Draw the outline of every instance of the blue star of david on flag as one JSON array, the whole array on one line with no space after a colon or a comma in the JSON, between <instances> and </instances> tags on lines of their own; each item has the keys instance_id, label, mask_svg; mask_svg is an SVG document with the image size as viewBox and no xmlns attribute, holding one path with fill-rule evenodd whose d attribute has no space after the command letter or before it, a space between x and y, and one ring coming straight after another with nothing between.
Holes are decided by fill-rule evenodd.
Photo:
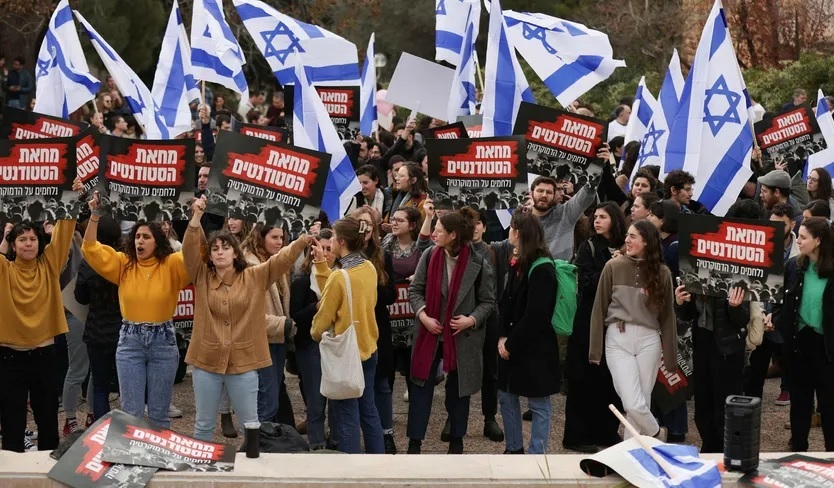
<instances>
[{"instance_id":1,"label":"blue star of david on flag","mask_svg":"<svg viewBox=\"0 0 834 488\"><path fill-rule=\"evenodd\" d=\"M546 29L525 22L523 25L523 35L526 40L540 40L543 47L549 54L556 54L557 50L548 43L546 37Z\"/></svg>"},{"instance_id":2,"label":"blue star of david on flag","mask_svg":"<svg viewBox=\"0 0 834 488\"><path fill-rule=\"evenodd\" d=\"M646 159L653 156L659 156L658 146L657 144L662 135L667 132L666 130L656 129L654 122L652 122L642 140L640 154L638 160L638 166L642 167Z\"/></svg>"},{"instance_id":3,"label":"blue star of david on flag","mask_svg":"<svg viewBox=\"0 0 834 488\"><path fill-rule=\"evenodd\" d=\"M285 23L279 22L273 31L260 32L266 43L264 53L264 57L275 57L283 65L286 61L287 57L295 51L304 52L300 44L299 39L289 28ZM273 42L277 37L287 37L289 40L289 45L284 49L277 49Z\"/></svg>"},{"instance_id":4,"label":"blue star of david on flag","mask_svg":"<svg viewBox=\"0 0 834 488\"><path fill-rule=\"evenodd\" d=\"M436 11L436 15L447 15L445 3L445 0L439 0L437 4Z\"/></svg>"},{"instance_id":5,"label":"blue star of david on flag","mask_svg":"<svg viewBox=\"0 0 834 488\"><path fill-rule=\"evenodd\" d=\"M714 85L706 90L706 98L704 104L704 116L703 120L707 122L714 137L718 134L726 123L731 123L740 124L740 117L738 111L739 102L743 99L741 95L730 90L726 81L722 74L716 81ZM723 97L727 103L727 108L723 114L713 113L710 109L710 104L714 97Z\"/></svg>"},{"instance_id":6,"label":"blue star of david on flag","mask_svg":"<svg viewBox=\"0 0 834 488\"><path fill-rule=\"evenodd\" d=\"M37 63L37 67L38 71L36 76L38 77L47 76L49 71L53 64L50 60L44 60L38 59Z\"/></svg>"}]
</instances>

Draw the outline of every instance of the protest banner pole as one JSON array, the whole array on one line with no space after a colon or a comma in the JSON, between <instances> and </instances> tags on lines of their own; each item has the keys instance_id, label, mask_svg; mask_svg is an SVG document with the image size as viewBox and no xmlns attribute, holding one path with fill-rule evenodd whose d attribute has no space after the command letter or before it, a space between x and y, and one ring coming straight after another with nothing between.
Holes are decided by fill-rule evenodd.
<instances>
[{"instance_id":1,"label":"protest banner pole","mask_svg":"<svg viewBox=\"0 0 834 488\"><path fill-rule=\"evenodd\" d=\"M481 88L482 93L483 93L485 89L485 85L482 71L481 70L477 53L474 53L474 59L477 75L480 82Z\"/></svg>"},{"instance_id":2,"label":"protest banner pole","mask_svg":"<svg viewBox=\"0 0 834 488\"><path fill-rule=\"evenodd\" d=\"M205 107L206 101L206 82L203 80L201 80L201 105Z\"/></svg>"},{"instance_id":3,"label":"protest banner pole","mask_svg":"<svg viewBox=\"0 0 834 488\"><path fill-rule=\"evenodd\" d=\"M663 470L670 478L674 478L676 475L675 469L650 446L648 444L636 430L618 410L613 404L609 404L609 408L614 415L616 416L626 429L637 441L641 446Z\"/></svg>"}]
</instances>

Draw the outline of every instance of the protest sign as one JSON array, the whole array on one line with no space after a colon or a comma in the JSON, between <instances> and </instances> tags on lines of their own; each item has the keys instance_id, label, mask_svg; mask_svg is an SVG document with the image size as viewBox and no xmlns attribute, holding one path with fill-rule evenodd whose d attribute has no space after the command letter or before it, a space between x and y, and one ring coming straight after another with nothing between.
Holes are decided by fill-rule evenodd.
<instances>
[{"instance_id":1,"label":"protest sign","mask_svg":"<svg viewBox=\"0 0 834 488\"><path fill-rule=\"evenodd\" d=\"M353 140L360 132L360 86L327 86L315 85L316 90L324 105L337 132L342 140ZM289 126L292 123L294 100L294 85L285 85L285 114Z\"/></svg>"},{"instance_id":2,"label":"protest sign","mask_svg":"<svg viewBox=\"0 0 834 488\"><path fill-rule=\"evenodd\" d=\"M586 184L590 177L602 174L602 162L596 159L596 153L607 139L607 125L601 120L557 109L545 107L522 101L512 134L524 135L528 142L529 172L539 176L549 176L559 180L569 180L577 189Z\"/></svg>"},{"instance_id":3,"label":"protest sign","mask_svg":"<svg viewBox=\"0 0 834 488\"><path fill-rule=\"evenodd\" d=\"M48 474L49 478L74 488L141 488L146 486L158 468L107 462L102 460L102 453L111 423L111 419L114 412L108 412L91 426L87 428L51 469Z\"/></svg>"},{"instance_id":4,"label":"protest sign","mask_svg":"<svg viewBox=\"0 0 834 488\"><path fill-rule=\"evenodd\" d=\"M775 164L787 164L787 171L792 175L803 169L809 155L820 151L826 148L826 143L821 133L815 117L810 107L801 106L794 109L762 120L754 125L757 140L762 151L762 157L761 164L766 172L775 169Z\"/></svg>"},{"instance_id":5,"label":"protest sign","mask_svg":"<svg viewBox=\"0 0 834 488\"><path fill-rule=\"evenodd\" d=\"M0 139L13 139L11 140L54 138L67 138L77 135L89 125L61 118L15 108L5 105L3 109L3 116L0 122Z\"/></svg>"},{"instance_id":6,"label":"protest sign","mask_svg":"<svg viewBox=\"0 0 834 488\"><path fill-rule=\"evenodd\" d=\"M288 137L289 132L286 128L260 125L239 122L236 118L231 118L231 127L234 132L237 132L248 136L255 137L275 142L282 142L287 143L289 139Z\"/></svg>"},{"instance_id":7,"label":"protest sign","mask_svg":"<svg viewBox=\"0 0 834 488\"><path fill-rule=\"evenodd\" d=\"M448 116L448 105L454 78L455 70L410 54L403 51L393 74L386 93L386 101L397 106L408 108L444 121Z\"/></svg>"},{"instance_id":8,"label":"protest sign","mask_svg":"<svg viewBox=\"0 0 834 488\"><path fill-rule=\"evenodd\" d=\"M285 221L291 229L306 229L312 225L313 220L318 219L331 156L328 154L279 143L248 137L228 131L219 134L208 184L209 193L207 212L226 217L233 216L252 223L259 222L271 226L281 225Z\"/></svg>"},{"instance_id":9,"label":"protest sign","mask_svg":"<svg viewBox=\"0 0 834 488\"><path fill-rule=\"evenodd\" d=\"M738 481L740 486L749 486L778 488L793 487L834 487L834 459L819 459L803 455L794 455L760 462L756 471L747 474Z\"/></svg>"},{"instance_id":10,"label":"protest sign","mask_svg":"<svg viewBox=\"0 0 834 488\"><path fill-rule=\"evenodd\" d=\"M87 128L77 137L76 158L77 174L84 186L85 192L90 192L98 186L100 170L100 155L98 141L99 133L95 129Z\"/></svg>"},{"instance_id":11,"label":"protest sign","mask_svg":"<svg viewBox=\"0 0 834 488\"><path fill-rule=\"evenodd\" d=\"M469 206L486 210L509 209L514 208L523 203L527 187L527 144L523 136L507 136L501 137L474 139L427 139L429 186L431 196L439 208L458 208Z\"/></svg>"},{"instance_id":12,"label":"protest sign","mask_svg":"<svg viewBox=\"0 0 834 488\"><path fill-rule=\"evenodd\" d=\"M124 412L116 410L112 412L110 423L101 457L105 462L120 463L159 468L176 471L221 472L233 471L236 453L234 446L199 440L156 426L145 420L134 417Z\"/></svg>"},{"instance_id":13,"label":"protest sign","mask_svg":"<svg viewBox=\"0 0 834 488\"><path fill-rule=\"evenodd\" d=\"M193 327L193 321L195 300L194 295L194 285L188 285L178 293L178 302L172 319L175 330L186 330L190 331Z\"/></svg>"},{"instance_id":14,"label":"protest sign","mask_svg":"<svg viewBox=\"0 0 834 488\"><path fill-rule=\"evenodd\" d=\"M705 215L679 214L679 244L680 276L688 292L695 294L726 298L731 287L742 287L745 291L745 300L777 303L783 299L783 273L784 227L782 223L759 220L732 219Z\"/></svg>"},{"instance_id":15,"label":"protest sign","mask_svg":"<svg viewBox=\"0 0 834 488\"><path fill-rule=\"evenodd\" d=\"M469 138L479 138L481 137L483 122L483 115L479 114L474 115L464 116L459 116L457 120L463 123L467 132Z\"/></svg>"},{"instance_id":16,"label":"protest sign","mask_svg":"<svg viewBox=\"0 0 834 488\"><path fill-rule=\"evenodd\" d=\"M427 129L421 132L426 140L431 139L460 139L469 137L467 131L463 122L458 121L454 123L442 126Z\"/></svg>"},{"instance_id":17,"label":"protest sign","mask_svg":"<svg viewBox=\"0 0 834 488\"><path fill-rule=\"evenodd\" d=\"M388 306L392 333L392 340L394 347L405 348L411 346L413 336L414 314L409 298L408 291L410 283L406 281L395 283L396 293L396 299L394 303Z\"/></svg>"},{"instance_id":18,"label":"protest sign","mask_svg":"<svg viewBox=\"0 0 834 488\"><path fill-rule=\"evenodd\" d=\"M665 413L670 412L690 399L694 393L693 372L693 348L691 327L687 327L682 335L680 329L677 337L678 341L677 369L671 371L667 370L662 361L652 393L652 401Z\"/></svg>"},{"instance_id":19,"label":"protest sign","mask_svg":"<svg viewBox=\"0 0 834 488\"><path fill-rule=\"evenodd\" d=\"M188 139L162 140L138 140L102 135L99 140L102 162L99 179L100 205L102 212L111 214L116 220L133 221L166 221L187 220L189 207L194 195L195 141Z\"/></svg>"},{"instance_id":20,"label":"protest sign","mask_svg":"<svg viewBox=\"0 0 834 488\"><path fill-rule=\"evenodd\" d=\"M76 138L52 138L29 140L0 140L0 214L4 215L4 221L19 222L25 220L38 221L50 221L77 218L79 210L78 195L72 188L76 172Z\"/></svg>"}]
</instances>

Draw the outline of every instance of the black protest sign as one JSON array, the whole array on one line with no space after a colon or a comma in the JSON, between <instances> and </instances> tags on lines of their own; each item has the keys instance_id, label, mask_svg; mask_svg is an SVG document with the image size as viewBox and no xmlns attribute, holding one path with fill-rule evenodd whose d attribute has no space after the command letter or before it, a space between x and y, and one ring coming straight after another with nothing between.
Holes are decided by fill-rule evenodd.
<instances>
[{"instance_id":1,"label":"black protest sign","mask_svg":"<svg viewBox=\"0 0 834 488\"><path fill-rule=\"evenodd\" d=\"M285 220L291 228L308 228L319 215L331 158L329 154L308 150L285 144L245 136L224 130L218 137L208 184L209 193L207 211L214 214L242 219L252 223L258 222L273 226Z\"/></svg>"},{"instance_id":2,"label":"black protest sign","mask_svg":"<svg viewBox=\"0 0 834 488\"><path fill-rule=\"evenodd\" d=\"M102 161L99 182L102 211L110 213L116 220L135 221L165 221L187 220L189 207L194 195L195 141L190 139L162 140L138 140L102 135L99 140Z\"/></svg>"},{"instance_id":3,"label":"black protest sign","mask_svg":"<svg viewBox=\"0 0 834 488\"><path fill-rule=\"evenodd\" d=\"M63 455L47 474L49 478L74 488L141 488L147 485L158 468L102 461L102 453L110 428L113 412L108 412L87 429L83 433Z\"/></svg>"},{"instance_id":4,"label":"black protest sign","mask_svg":"<svg viewBox=\"0 0 834 488\"><path fill-rule=\"evenodd\" d=\"M233 131L249 136L263 139L275 142L281 142L288 143L289 139L289 131L285 128L245 123L239 122L234 118L232 118L231 125Z\"/></svg>"},{"instance_id":5,"label":"black protest sign","mask_svg":"<svg viewBox=\"0 0 834 488\"><path fill-rule=\"evenodd\" d=\"M834 459L819 459L797 454L776 459L760 461L756 470L743 476L737 483L741 486L750 486L779 488L794 487L798 488L805 487L834 487Z\"/></svg>"},{"instance_id":6,"label":"black protest sign","mask_svg":"<svg viewBox=\"0 0 834 488\"><path fill-rule=\"evenodd\" d=\"M98 131L89 127L83 131L77 138L78 142L76 148L76 157L77 175L84 186L84 190L88 192L96 188L99 184L100 166L100 154L98 141L99 137Z\"/></svg>"},{"instance_id":7,"label":"black protest sign","mask_svg":"<svg viewBox=\"0 0 834 488\"><path fill-rule=\"evenodd\" d=\"M180 434L168 429L157 427L149 422L120 411L113 411L101 458L107 462L159 468L176 471L221 472L233 471L236 453L234 446L199 440Z\"/></svg>"},{"instance_id":8,"label":"black protest sign","mask_svg":"<svg viewBox=\"0 0 834 488\"><path fill-rule=\"evenodd\" d=\"M467 132L469 138L480 138L482 133L483 119L483 115L479 114L464 116L459 116L457 120L463 123Z\"/></svg>"},{"instance_id":9,"label":"black protest sign","mask_svg":"<svg viewBox=\"0 0 834 488\"><path fill-rule=\"evenodd\" d=\"M469 137L463 122L458 121L454 123L442 126L427 129L421 132L426 140L431 139L460 139Z\"/></svg>"},{"instance_id":10,"label":"black protest sign","mask_svg":"<svg viewBox=\"0 0 834 488\"><path fill-rule=\"evenodd\" d=\"M677 368L673 371L668 371L662 361L657 375L657 379L652 394L652 401L665 413L670 412L690 399L694 393L692 335L691 327L687 327L683 335L678 335L678 345Z\"/></svg>"},{"instance_id":11,"label":"black protest sign","mask_svg":"<svg viewBox=\"0 0 834 488\"><path fill-rule=\"evenodd\" d=\"M178 293L178 301L172 320L175 329L180 330L191 330L193 327L193 321L195 301L195 291L193 285L188 285Z\"/></svg>"},{"instance_id":12,"label":"black protest sign","mask_svg":"<svg viewBox=\"0 0 834 488\"><path fill-rule=\"evenodd\" d=\"M28 139L65 138L75 136L88 126L87 124L68 120L62 118L14 108L7 105L3 107L3 116L0 122L0 139L10 139L15 140Z\"/></svg>"},{"instance_id":13,"label":"black protest sign","mask_svg":"<svg viewBox=\"0 0 834 488\"><path fill-rule=\"evenodd\" d=\"M0 213L5 215L5 219L12 222L19 222L24 220L39 221L50 221L77 218L79 210L78 195L72 188L76 173L76 138L52 138L50 139L16 140L0 140Z\"/></svg>"},{"instance_id":14,"label":"black protest sign","mask_svg":"<svg viewBox=\"0 0 834 488\"><path fill-rule=\"evenodd\" d=\"M322 86L316 85L315 88L324 105L337 132L342 140L353 140L360 132L360 86ZM284 86L285 93L285 115L288 125L292 125L294 97L295 97L293 84Z\"/></svg>"},{"instance_id":15,"label":"black protest sign","mask_svg":"<svg viewBox=\"0 0 834 488\"><path fill-rule=\"evenodd\" d=\"M408 296L409 282L405 282L395 283L396 295L395 303L388 305L392 335L392 341L395 347L405 348L411 346L411 342L413 334L414 316L415 316Z\"/></svg>"},{"instance_id":16,"label":"black protest sign","mask_svg":"<svg viewBox=\"0 0 834 488\"><path fill-rule=\"evenodd\" d=\"M804 168L808 156L826 148L826 143L821 133L811 107L800 106L795 109L764 119L754 125L757 140L762 152L762 159L761 163L765 171L774 170L776 164L787 164L787 169L792 175Z\"/></svg>"},{"instance_id":17,"label":"black protest sign","mask_svg":"<svg viewBox=\"0 0 834 488\"><path fill-rule=\"evenodd\" d=\"M596 156L597 151L603 146L607 137L607 124L602 120L552 108L545 107L522 101L512 134L524 135L528 142L529 173L542 176L550 176L559 180L569 180L577 188L584 186L592 175L599 175L602 171L602 166Z\"/></svg>"},{"instance_id":18,"label":"black protest sign","mask_svg":"<svg viewBox=\"0 0 834 488\"><path fill-rule=\"evenodd\" d=\"M514 208L523 203L523 196L527 190L527 144L523 136L506 136L500 137L473 139L430 139L426 140L428 157L429 187L433 199L437 205L458 208L465 206L472 206L486 210L507 209Z\"/></svg>"},{"instance_id":19,"label":"black protest sign","mask_svg":"<svg viewBox=\"0 0 834 488\"><path fill-rule=\"evenodd\" d=\"M689 293L717 297L727 297L731 287L742 287L745 291L745 300L764 302L780 302L783 295L784 239L785 231L782 223L759 220L734 219L692 214L679 214L679 261L681 278Z\"/></svg>"}]
</instances>

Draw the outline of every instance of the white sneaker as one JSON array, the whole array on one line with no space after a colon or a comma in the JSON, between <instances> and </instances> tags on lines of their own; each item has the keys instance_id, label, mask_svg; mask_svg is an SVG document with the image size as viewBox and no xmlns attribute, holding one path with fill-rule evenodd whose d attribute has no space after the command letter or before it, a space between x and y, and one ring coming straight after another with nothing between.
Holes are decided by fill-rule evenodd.
<instances>
[{"instance_id":1,"label":"white sneaker","mask_svg":"<svg viewBox=\"0 0 834 488\"><path fill-rule=\"evenodd\" d=\"M668 437L668 431L666 427L660 427L658 433L653 437L660 441L664 443L667 441Z\"/></svg>"},{"instance_id":2,"label":"white sneaker","mask_svg":"<svg viewBox=\"0 0 834 488\"><path fill-rule=\"evenodd\" d=\"M38 450L38 447L34 444L30 438L25 436L24 439L24 452L33 452Z\"/></svg>"},{"instance_id":3,"label":"white sneaker","mask_svg":"<svg viewBox=\"0 0 834 488\"><path fill-rule=\"evenodd\" d=\"M407 389L404 392L403 397L403 401L407 403L409 402L409 393Z\"/></svg>"},{"instance_id":4,"label":"white sneaker","mask_svg":"<svg viewBox=\"0 0 834 488\"><path fill-rule=\"evenodd\" d=\"M169 406L169 418L180 418L183 416L183 412L179 409L172 403Z\"/></svg>"},{"instance_id":5,"label":"white sneaker","mask_svg":"<svg viewBox=\"0 0 834 488\"><path fill-rule=\"evenodd\" d=\"M38 439L38 431L26 430L25 433L25 437L27 437L31 440L34 441Z\"/></svg>"}]
</instances>

